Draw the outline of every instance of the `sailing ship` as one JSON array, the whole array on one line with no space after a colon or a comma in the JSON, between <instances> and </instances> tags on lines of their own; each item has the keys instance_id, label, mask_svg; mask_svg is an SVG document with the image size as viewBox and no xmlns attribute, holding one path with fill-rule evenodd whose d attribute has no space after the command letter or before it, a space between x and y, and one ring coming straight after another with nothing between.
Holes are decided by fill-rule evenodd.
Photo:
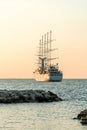
<instances>
[{"instance_id":1,"label":"sailing ship","mask_svg":"<svg viewBox=\"0 0 87 130\"><path fill-rule=\"evenodd\" d=\"M59 71L58 63L54 64L52 64L52 60L54 60L58 58L53 58L52 55L52 51L53 51L57 50L52 48L52 42L55 40L52 40L52 31L51 31L49 32L48 32L44 35L42 37L39 43L39 49L38 58L38 62L37 64L38 66L34 73L35 73L36 76L35 77L36 80L40 80L41 82L41 80L46 81L62 81L63 75L62 71L60 69Z\"/></svg>"}]
</instances>

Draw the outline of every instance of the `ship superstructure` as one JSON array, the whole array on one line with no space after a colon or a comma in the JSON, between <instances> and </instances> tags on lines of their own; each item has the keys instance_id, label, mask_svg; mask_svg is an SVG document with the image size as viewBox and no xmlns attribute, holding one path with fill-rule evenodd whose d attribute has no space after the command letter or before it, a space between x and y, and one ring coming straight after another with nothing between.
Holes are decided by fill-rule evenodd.
<instances>
[{"instance_id":1,"label":"ship superstructure","mask_svg":"<svg viewBox=\"0 0 87 130\"><path fill-rule=\"evenodd\" d=\"M52 63L51 61L57 58L53 58L51 54L53 53L51 52L57 50L52 48L52 42L55 40L52 40L52 31L49 32L48 32L44 35L42 37L40 41L39 42L39 46L38 61L38 66L35 72L38 76L39 73L39 77L43 77L45 80L52 81L61 81L63 76L62 72L60 71L58 67L58 62L56 65L52 64Z\"/></svg>"}]
</instances>

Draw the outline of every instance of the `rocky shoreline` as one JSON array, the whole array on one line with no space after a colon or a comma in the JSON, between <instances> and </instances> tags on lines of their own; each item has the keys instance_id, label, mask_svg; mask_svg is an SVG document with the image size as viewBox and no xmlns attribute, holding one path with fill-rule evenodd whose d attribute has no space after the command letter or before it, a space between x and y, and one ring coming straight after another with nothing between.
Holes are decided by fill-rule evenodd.
<instances>
[{"instance_id":1,"label":"rocky shoreline","mask_svg":"<svg viewBox=\"0 0 87 130\"><path fill-rule=\"evenodd\" d=\"M59 102L57 101L62 101L62 99L52 92L48 91L47 92L43 90L0 90L0 103L20 103L29 102L27 103L32 102L52 102L54 101Z\"/></svg>"}]
</instances>

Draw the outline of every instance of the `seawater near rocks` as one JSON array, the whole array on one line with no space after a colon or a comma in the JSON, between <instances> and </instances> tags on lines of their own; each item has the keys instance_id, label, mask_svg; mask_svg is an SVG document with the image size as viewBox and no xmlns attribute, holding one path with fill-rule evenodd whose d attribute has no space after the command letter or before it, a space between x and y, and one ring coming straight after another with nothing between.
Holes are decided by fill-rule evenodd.
<instances>
[{"instance_id":1,"label":"seawater near rocks","mask_svg":"<svg viewBox=\"0 0 87 130\"><path fill-rule=\"evenodd\" d=\"M47 92L43 90L0 90L0 103L21 103L28 102L26 103L33 102L52 102L57 101L55 102L62 101L62 99L57 96L57 95L52 92L48 91Z\"/></svg>"}]
</instances>

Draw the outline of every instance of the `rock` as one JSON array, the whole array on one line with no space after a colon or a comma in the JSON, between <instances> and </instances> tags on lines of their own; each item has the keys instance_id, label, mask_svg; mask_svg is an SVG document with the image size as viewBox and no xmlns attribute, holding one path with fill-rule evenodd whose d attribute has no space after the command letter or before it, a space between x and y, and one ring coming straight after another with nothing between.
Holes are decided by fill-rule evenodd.
<instances>
[{"instance_id":1,"label":"rock","mask_svg":"<svg viewBox=\"0 0 87 130\"><path fill-rule=\"evenodd\" d=\"M87 117L87 109L86 109L82 111L77 115L77 119L81 119L82 118Z\"/></svg>"},{"instance_id":2,"label":"rock","mask_svg":"<svg viewBox=\"0 0 87 130\"><path fill-rule=\"evenodd\" d=\"M83 125L87 125L87 116L83 117L81 117L81 122L79 122Z\"/></svg>"},{"instance_id":3,"label":"rock","mask_svg":"<svg viewBox=\"0 0 87 130\"><path fill-rule=\"evenodd\" d=\"M78 117L74 117L73 120L76 120L77 118Z\"/></svg>"},{"instance_id":4,"label":"rock","mask_svg":"<svg viewBox=\"0 0 87 130\"><path fill-rule=\"evenodd\" d=\"M87 125L87 109L86 109L82 111L77 115L77 119L81 120L80 124L81 123L83 125Z\"/></svg>"},{"instance_id":5,"label":"rock","mask_svg":"<svg viewBox=\"0 0 87 130\"><path fill-rule=\"evenodd\" d=\"M30 102L49 102L58 101L62 101L62 99L60 98L55 94L49 91L47 92L43 90L18 90L20 91L16 90L0 90L0 103L15 103Z\"/></svg>"}]
</instances>

